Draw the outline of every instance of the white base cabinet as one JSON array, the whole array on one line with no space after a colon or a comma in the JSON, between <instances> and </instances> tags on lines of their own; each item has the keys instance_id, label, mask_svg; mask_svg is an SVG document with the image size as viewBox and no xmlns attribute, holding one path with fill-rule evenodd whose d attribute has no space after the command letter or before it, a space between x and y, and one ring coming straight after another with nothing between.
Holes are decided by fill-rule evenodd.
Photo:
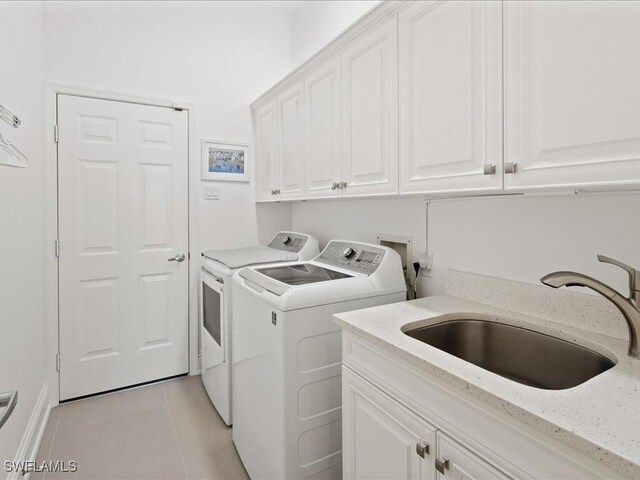
<instances>
[{"instance_id":1,"label":"white base cabinet","mask_svg":"<svg viewBox=\"0 0 640 480\"><path fill-rule=\"evenodd\" d=\"M346 367L343 367L343 470L345 479L365 479L426 480L435 479L435 469L432 462L436 437L436 428L384 394Z\"/></svg>"},{"instance_id":2,"label":"white base cabinet","mask_svg":"<svg viewBox=\"0 0 640 480\"><path fill-rule=\"evenodd\" d=\"M627 478L605 466L597 460L489 406L365 340L343 329L342 411L343 433L343 475L345 480L394 479L404 480L449 479L489 480L502 479L620 479Z\"/></svg>"}]
</instances>

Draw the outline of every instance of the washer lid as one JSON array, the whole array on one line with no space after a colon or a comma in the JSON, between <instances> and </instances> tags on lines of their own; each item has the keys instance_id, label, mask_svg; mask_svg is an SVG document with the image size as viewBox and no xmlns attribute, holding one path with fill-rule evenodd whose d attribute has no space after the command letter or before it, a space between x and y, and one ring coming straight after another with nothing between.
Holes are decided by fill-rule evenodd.
<instances>
[{"instance_id":1,"label":"washer lid","mask_svg":"<svg viewBox=\"0 0 640 480\"><path fill-rule=\"evenodd\" d=\"M306 263L304 264L297 264L291 265L260 268L255 269L262 274L285 284L293 286L302 285L341 279L352 277L352 275L347 274L316 265Z\"/></svg>"}]
</instances>

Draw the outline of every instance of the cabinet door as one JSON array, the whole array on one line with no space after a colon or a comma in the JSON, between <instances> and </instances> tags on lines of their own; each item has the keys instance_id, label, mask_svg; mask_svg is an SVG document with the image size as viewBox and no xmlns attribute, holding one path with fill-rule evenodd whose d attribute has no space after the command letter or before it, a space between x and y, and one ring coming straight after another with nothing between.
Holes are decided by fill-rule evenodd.
<instances>
[{"instance_id":1,"label":"cabinet door","mask_svg":"<svg viewBox=\"0 0 640 480\"><path fill-rule=\"evenodd\" d=\"M331 187L336 183L341 181L341 166L342 156L341 133L341 93L340 58L323 65L311 73L305 81L305 124L306 128L305 145L305 164L306 198L315 198L339 196L342 190Z\"/></svg>"},{"instance_id":2,"label":"cabinet door","mask_svg":"<svg viewBox=\"0 0 640 480\"><path fill-rule=\"evenodd\" d=\"M441 432L437 432L437 457L436 462L448 459L447 463L441 467L442 471L438 471L437 478L444 480L452 479L457 480L488 480L509 479L509 477L458 443Z\"/></svg>"},{"instance_id":3,"label":"cabinet door","mask_svg":"<svg viewBox=\"0 0 640 480\"><path fill-rule=\"evenodd\" d=\"M278 149L279 155L278 170L278 199L299 199L304 197L304 177L303 146L303 87L301 83L292 87L278 96Z\"/></svg>"},{"instance_id":4,"label":"cabinet door","mask_svg":"<svg viewBox=\"0 0 640 480\"><path fill-rule=\"evenodd\" d=\"M277 135L276 130L276 102L274 101L258 108L254 112L254 122L256 147L255 151L256 157L256 199L259 201L265 201L276 200L276 195L273 193L276 188Z\"/></svg>"},{"instance_id":5,"label":"cabinet door","mask_svg":"<svg viewBox=\"0 0 640 480\"><path fill-rule=\"evenodd\" d=\"M397 15L361 36L346 48L343 55L344 93L344 123L343 180L348 185L343 191L343 196L354 195L397 193L398 189L397 171L398 125L397 113L398 109L397 86Z\"/></svg>"},{"instance_id":6,"label":"cabinet door","mask_svg":"<svg viewBox=\"0 0 640 480\"><path fill-rule=\"evenodd\" d=\"M502 4L498 1L478 1L417 2L399 14L400 39L400 192L445 192L475 190L496 190L502 188ZM484 165L496 165L493 173L484 174Z\"/></svg>"},{"instance_id":7,"label":"cabinet door","mask_svg":"<svg viewBox=\"0 0 640 480\"><path fill-rule=\"evenodd\" d=\"M505 188L532 188L542 186L602 185L640 181L640 36L640 2L572 1L532 2L505 2L505 162L517 162L516 173L505 175Z\"/></svg>"},{"instance_id":8,"label":"cabinet door","mask_svg":"<svg viewBox=\"0 0 640 480\"><path fill-rule=\"evenodd\" d=\"M435 428L365 381L347 367L343 367L343 474L345 479L355 479L372 480L376 479L415 480L435 478L433 455L435 436ZM424 448L424 458L418 454L417 448Z\"/></svg>"}]
</instances>

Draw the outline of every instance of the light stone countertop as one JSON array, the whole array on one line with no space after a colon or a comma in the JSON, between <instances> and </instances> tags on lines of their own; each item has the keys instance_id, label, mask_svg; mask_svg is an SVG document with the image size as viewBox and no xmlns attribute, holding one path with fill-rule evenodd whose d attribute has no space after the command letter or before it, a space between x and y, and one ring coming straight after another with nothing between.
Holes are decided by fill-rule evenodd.
<instances>
[{"instance_id":1,"label":"light stone countertop","mask_svg":"<svg viewBox=\"0 0 640 480\"><path fill-rule=\"evenodd\" d=\"M599 460L608 467L634 478L640 478L640 361L627 356L628 341L599 333L595 333L557 322L448 295L441 295L334 315L334 320L345 330L370 342L432 375L546 434ZM579 344L601 353L618 362L613 368L574 388L563 390L542 390L516 383L405 335L402 331L408 323L413 327L420 327L458 318L468 318L470 312L477 318L526 327ZM576 294L582 297L594 297L590 295ZM625 323L621 316L617 321Z\"/></svg>"}]
</instances>

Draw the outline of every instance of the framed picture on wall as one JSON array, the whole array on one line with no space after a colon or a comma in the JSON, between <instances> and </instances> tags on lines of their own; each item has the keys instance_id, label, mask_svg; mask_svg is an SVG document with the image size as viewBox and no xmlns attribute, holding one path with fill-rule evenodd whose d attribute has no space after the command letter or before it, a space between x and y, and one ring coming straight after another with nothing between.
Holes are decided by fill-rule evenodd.
<instances>
[{"instance_id":1,"label":"framed picture on wall","mask_svg":"<svg viewBox=\"0 0 640 480\"><path fill-rule=\"evenodd\" d=\"M202 139L202 180L230 181L249 182L248 167L249 145L240 143L233 143Z\"/></svg>"}]
</instances>

